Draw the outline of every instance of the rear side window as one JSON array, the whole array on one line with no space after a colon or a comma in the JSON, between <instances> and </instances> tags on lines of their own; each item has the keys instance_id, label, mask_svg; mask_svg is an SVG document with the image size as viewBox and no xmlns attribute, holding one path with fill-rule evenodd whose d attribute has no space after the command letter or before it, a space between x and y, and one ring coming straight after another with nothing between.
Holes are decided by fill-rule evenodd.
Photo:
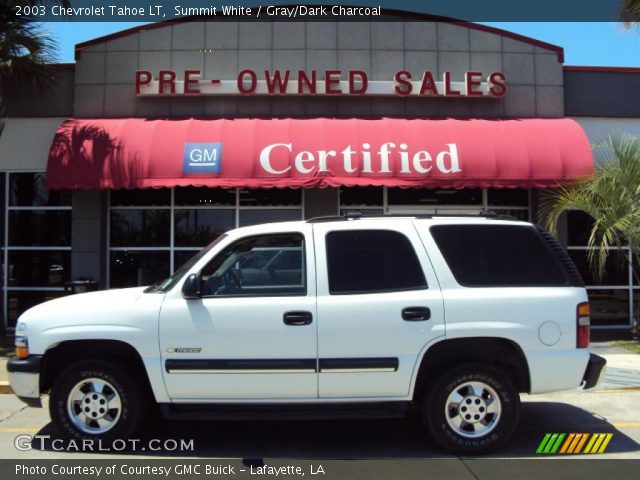
<instances>
[{"instance_id":1,"label":"rear side window","mask_svg":"<svg viewBox=\"0 0 640 480\"><path fill-rule=\"evenodd\" d=\"M326 237L329 289L331 295L375 293L425 289L427 286L424 274L412 245L408 238L399 232L384 230L352 230L329 232Z\"/></svg>"},{"instance_id":2,"label":"rear side window","mask_svg":"<svg viewBox=\"0 0 640 480\"><path fill-rule=\"evenodd\" d=\"M539 286L564 286L570 284L564 270L535 228L512 225L442 225L431 227L430 231L458 283L468 287L516 287Z\"/></svg>"}]
</instances>

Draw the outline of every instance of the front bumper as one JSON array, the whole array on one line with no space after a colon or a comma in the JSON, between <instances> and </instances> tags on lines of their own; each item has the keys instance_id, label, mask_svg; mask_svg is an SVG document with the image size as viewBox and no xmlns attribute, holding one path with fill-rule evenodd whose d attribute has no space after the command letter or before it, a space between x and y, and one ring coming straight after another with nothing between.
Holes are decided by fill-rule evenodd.
<instances>
[{"instance_id":1,"label":"front bumper","mask_svg":"<svg viewBox=\"0 0 640 480\"><path fill-rule=\"evenodd\" d=\"M12 389L19 399L31 406L41 407L40 392L40 371L42 360L42 356L38 355L33 355L23 359L12 358L8 361L7 366L9 381Z\"/></svg>"},{"instance_id":2,"label":"front bumper","mask_svg":"<svg viewBox=\"0 0 640 480\"><path fill-rule=\"evenodd\" d=\"M606 359L595 354L591 354L583 377L583 383L582 385L583 389L589 389L595 387L599 382L603 371L606 364Z\"/></svg>"}]
</instances>

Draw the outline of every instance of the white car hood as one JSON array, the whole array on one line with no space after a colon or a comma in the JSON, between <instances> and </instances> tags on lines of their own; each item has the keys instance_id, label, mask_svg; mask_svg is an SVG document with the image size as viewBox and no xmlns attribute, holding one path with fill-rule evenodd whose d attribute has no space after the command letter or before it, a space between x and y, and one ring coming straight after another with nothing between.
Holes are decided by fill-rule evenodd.
<instances>
[{"instance_id":1,"label":"white car hood","mask_svg":"<svg viewBox=\"0 0 640 480\"><path fill-rule=\"evenodd\" d=\"M104 319L117 311L131 309L139 299L143 296L143 292L146 287L135 287L133 288L107 290L70 295L39 304L24 312L19 319L19 322L27 322L30 327L36 324L46 323L50 326L57 326L61 324L77 324L76 318L83 318L85 323L91 324L100 317L100 323L104 323Z\"/></svg>"}]
</instances>

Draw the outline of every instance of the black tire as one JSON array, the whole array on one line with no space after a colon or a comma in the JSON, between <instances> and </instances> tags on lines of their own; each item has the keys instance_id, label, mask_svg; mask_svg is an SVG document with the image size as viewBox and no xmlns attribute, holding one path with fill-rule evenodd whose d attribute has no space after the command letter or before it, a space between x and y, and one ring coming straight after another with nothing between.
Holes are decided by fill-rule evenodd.
<instances>
[{"instance_id":1,"label":"black tire","mask_svg":"<svg viewBox=\"0 0 640 480\"><path fill-rule=\"evenodd\" d=\"M130 438L138 432L145 419L147 395L146 390L136 375L128 373L132 370L119 362L98 360L88 360L75 363L59 374L51 390L49 402L49 409L51 418L54 425L64 436L81 439L86 438L109 440ZM119 395L120 403L119 416L108 430L103 432L92 432L84 431L74 423L69 413L68 404L68 399L75 386L92 378L108 382ZM110 388L106 391L111 392Z\"/></svg>"},{"instance_id":2,"label":"black tire","mask_svg":"<svg viewBox=\"0 0 640 480\"><path fill-rule=\"evenodd\" d=\"M443 373L425 393L421 407L423 421L437 443L452 453L477 455L489 453L507 442L515 431L519 420L520 404L519 394L512 380L505 374L499 370L487 365L464 364ZM469 382L478 382L486 385L495 392L501 413L496 417L488 413L489 407L479 407L487 410L485 421L494 426L484 434L478 431L478 437L470 438L472 428L465 422L457 432L446 419L448 414L452 419L457 414L467 416L455 408L445 411L448 397L457 389L465 400L459 404L463 406L473 392L463 386ZM464 431L466 436L459 432L467 427L470 431ZM480 429L484 428L484 424L475 423Z\"/></svg>"}]
</instances>

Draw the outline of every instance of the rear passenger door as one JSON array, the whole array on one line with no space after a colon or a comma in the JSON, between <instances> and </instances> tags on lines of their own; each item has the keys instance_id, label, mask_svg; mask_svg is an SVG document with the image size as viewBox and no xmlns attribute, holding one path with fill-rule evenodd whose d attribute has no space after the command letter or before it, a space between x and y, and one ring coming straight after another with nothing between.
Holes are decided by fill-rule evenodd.
<instances>
[{"instance_id":1,"label":"rear passenger door","mask_svg":"<svg viewBox=\"0 0 640 480\"><path fill-rule=\"evenodd\" d=\"M319 397L326 398L408 397L411 391L411 380L419 354L426 344L444 334L443 302L439 287L428 257L411 222L372 220L359 220L352 222L313 225L316 250L319 373Z\"/></svg>"}]
</instances>

